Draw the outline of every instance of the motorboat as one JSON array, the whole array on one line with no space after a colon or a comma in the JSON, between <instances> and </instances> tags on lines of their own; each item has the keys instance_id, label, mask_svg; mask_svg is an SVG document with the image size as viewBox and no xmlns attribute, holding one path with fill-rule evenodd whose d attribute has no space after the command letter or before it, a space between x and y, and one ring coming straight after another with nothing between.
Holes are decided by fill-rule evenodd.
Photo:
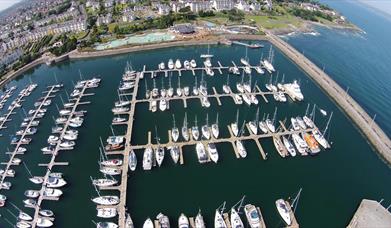
<instances>
[{"instance_id":1,"label":"motorboat","mask_svg":"<svg viewBox=\"0 0 391 228\"><path fill-rule=\"evenodd\" d=\"M243 158L245 158L247 156L247 152L244 146L242 141L241 140L237 140L236 142L236 146L238 150L239 155Z\"/></svg>"},{"instance_id":2,"label":"motorboat","mask_svg":"<svg viewBox=\"0 0 391 228\"><path fill-rule=\"evenodd\" d=\"M303 119L302 117L298 116L296 118L297 122L301 129L306 130L307 128L306 124Z\"/></svg>"},{"instance_id":3,"label":"motorboat","mask_svg":"<svg viewBox=\"0 0 391 228\"><path fill-rule=\"evenodd\" d=\"M185 96L189 96L190 94L190 88L188 86L184 86L186 87L183 87L183 92Z\"/></svg>"},{"instance_id":4,"label":"motorboat","mask_svg":"<svg viewBox=\"0 0 391 228\"><path fill-rule=\"evenodd\" d=\"M222 216L222 215L219 210L217 210L215 211L214 226L216 228L227 228L227 226Z\"/></svg>"},{"instance_id":5,"label":"motorboat","mask_svg":"<svg viewBox=\"0 0 391 228\"><path fill-rule=\"evenodd\" d=\"M210 138L210 130L208 125L206 124L207 125L203 125L201 128L201 130L203 138L207 139L208 141Z\"/></svg>"},{"instance_id":6,"label":"motorboat","mask_svg":"<svg viewBox=\"0 0 391 228\"><path fill-rule=\"evenodd\" d=\"M262 70L261 66L256 66L255 69L257 72L257 73L262 74L264 74L265 73L263 69Z\"/></svg>"},{"instance_id":7,"label":"motorboat","mask_svg":"<svg viewBox=\"0 0 391 228\"><path fill-rule=\"evenodd\" d=\"M296 151L294 147L287 137L286 136L282 136L282 140L284 145L288 152L292 157L295 157L296 155Z\"/></svg>"},{"instance_id":8,"label":"motorboat","mask_svg":"<svg viewBox=\"0 0 391 228\"><path fill-rule=\"evenodd\" d=\"M114 107L122 107L127 106L131 104L131 101L116 101L114 105L116 106Z\"/></svg>"},{"instance_id":9,"label":"motorboat","mask_svg":"<svg viewBox=\"0 0 391 228\"><path fill-rule=\"evenodd\" d=\"M178 228L187 228L191 227L189 225L189 221L187 217L187 216L182 213L179 218L178 221Z\"/></svg>"},{"instance_id":10,"label":"motorboat","mask_svg":"<svg viewBox=\"0 0 391 228\"><path fill-rule=\"evenodd\" d=\"M201 96L201 103L203 107L209 108L210 107L210 103L208 99L208 98L203 96L202 98Z\"/></svg>"},{"instance_id":11,"label":"motorboat","mask_svg":"<svg viewBox=\"0 0 391 228\"><path fill-rule=\"evenodd\" d=\"M40 210L39 213L40 215L46 217L50 217L54 216L54 215L53 211L47 209L45 210Z\"/></svg>"},{"instance_id":12,"label":"motorboat","mask_svg":"<svg viewBox=\"0 0 391 228\"><path fill-rule=\"evenodd\" d=\"M199 163L204 163L208 161L208 157L206 153L206 151L204 146L205 145L200 142L199 141L196 145L196 150Z\"/></svg>"},{"instance_id":13,"label":"motorboat","mask_svg":"<svg viewBox=\"0 0 391 228\"><path fill-rule=\"evenodd\" d=\"M210 67L206 67L205 70L207 75L212 76L214 76L214 72Z\"/></svg>"},{"instance_id":14,"label":"motorboat","mask_svg":"<svg viewBox=\"0 0 391 228\"><path fill-rule=\"evenodd\" d=\"M45 188L44 193L43 191L43 196L50 197L60 197L63 193L60 189L50 188Z\"/></svg>"},{"instance_id":15,"label":"motorboat","mask_svg":"<svg viewBox=\"0 0 391 228\"><path fill-rule=\"evenodd\" d=\"M251 70L250 66L244 66L244 68L243 68L245 73L247 74L251 74L252 70Z\"/></svg>"},{"instance_id":16,"label":"motorboat","mask_svg":"<svg viewBox=\"0 0 391 228\"><path fill-rule=\"evenodd\" d=\"M154 225L151 219L149 218L147 218L143 225L143 228L154 228Z\"/></svg>"},{"instance_id":17,"label":"motorboat","mask_svg":"<svg viewBox=\"0 0 391 228\"><path fill-rule=\"evenodd\" d=\"M135 171L135 170L137 166L137 158L135 153L132 149L129 154L129 167L131 171Z\"/></svg>"},{"instance_id":18,"label":"motorboat","mask_svg":"<svg viewBox=\"0 0 391 228\"><path fill-rule=\"evenodd\" d=\"M268 129L266 125L265 121L259 121L259 124L258 125L260 130L265 134L268 132Z\"/></svg>"},{"instance_id":19,"label":"motorboat","mask_svg":"<svg viewBox=\"0 0 391 228\"><path fill-rule=\"evenodd\" d=\"M241 105L239 104L243 104L243 100L241 95L239 94L234 94L234 101L235 103Z\"/></svg>"},{"instance_id":20,"label":"motorboat","mask_svg":"<svg viewBox=\"0 0 391 228\"><path fill-rule=\"evenodd\" d=\"M19 221L16 223L16 227L19 228L30 228L31 227L30 223L29 223L25 221Z\"/></svg>"},{"instance_id":21,"label":"motorboat","mask_svg":"<svg viewBox=\"0 0 391 228\"><path fill-rule=\"evenodd\" d=\"M168 216L165 215L161 213L159 213L156 217L156 218L158 221L159 227L162 228L170 228L170 224Z\"/></svg>"},{"instance_id":22,"label":"motorboat","mask_svg":"<svg viewBox=\"0 0 391 228\"><path fill-rule=\"evenodd\" d=\"M231 226L233 228L244 228L244 225L238 213L235 209L236 208L231 208L230 218Z\"/></svg>"},{"instance_id":23,"label":"motorboat","mask_svg":"<svg viewBox=\"0 0 391 228\"><path fill-rule=\"evenodd\" d=\"M73 141L63 141L59 144L60 148L66 149L71 148L74 146L75 146L75 142Z\"/></svg>"},{"instance_id":24,"label":"motorboat","mask_svg":"<svg viewBox=\"0 0 391 228\"><path fill-rule=\"evenodd\" d=\"M6 170L0 169L0 175L4 175L8 177L14 177L15 175L15 171L12 169L8 169Z\"/></svg>"},{"instance_id":25,"label":"motorboat","mask_svg":"<svg viewBox=\"0 0 391 228\"><path fill-rule=\"evenodd\" d=\"M204 64L205 68L209 68L212 67L211 59L210 58L206 58L204 62Z\"/></svg>"},{"instance_id":26,"label":"motorboat","mask_svg":"<svg viewBox=\"0 0 391 228\"><path fill-rule=\"evenodd\" d=\"M247 220L251 228L257 228L261 227L261 218L260 214L259 214L257 209L254 205L248 204L244 206L244 211L246 215Z\"/></svg>"},{"instance_id":27,"label":"motorboat","mask_svg":"<svg viewBox=\"0 0 391 228\"><path fill-rule=\"evenodd\" d=\"M156 161L159 167L160 167L164 159L165 153L164 147L162 147L159 145L155 150L155 155Z\"/></svg>"},{"instance_id":28,"label":"motorboat","mask_svg":"<svg viewBox=\"0 0 391 228\"><path fill-rule=\"evenodd\" d=\"M305 123L309 128L313 128L314 127L314 123L310 117L306 116L305 117L304 115L303 120Z\"/></svg>"},{"instance_id":29,"label":"motorboat","mask_svg":"<svg viewBox=\"0 0 391 228\"><path fill-rule=\"evenodd\" d=\"M103 174L115 176L113 175L120 175L122 170L120 168L110 167L102 167L101 169L100 167L100 172L104 173Z\"/></svg>"},{"instance_id":30,"label":"motorboat","mask_svg":"<svg viewBox=\"0 0 391 228\"><path fill-rule=\"evenodd\" d=\"M243 93L244 93L244 87L243 83L238 82L236 85L236 88L238 92Z\"/></svg>"},{"instance_id":31,"label":"motorboat","mask_svg":"<svg viewBox=\"0 0 391 228\"><path fill-rule=\"evenodd\" d=\"M161 99L159 103L159 107L160 111L165 111L167 108L167 103L166 99Z\"/></svg>"},{"instance_id":32,"label":"motorboat","mask_svg":"<svg viewBox=\"0 0 391 228\"><path fill-rule=\"evenodd\" d=\"M300 130L300 125L298 123L297 119L293 117L289 120L291 120L292 128L296 131Z\"/></svg>"},{"instance_id":33,"label":"motorboat","mask_svg":"<svg viewBox=\"0 0 391 228\"><path fill-rule=\"evenodd\" d=\"M151 147L147 147L144 152L143 159L143 169L146 170L151 170L153 163L153 151Z\"/></svg>"},{"instance_id":34,"label":"motorboat","mask_svg":"<svg viewBox=\"0 0 391 228\"><path fill-rule=\"evenodd\" d=\"M233 74L238 75L240 75L240 71L239 71L238 67L234 66L233 67L229 67L228 71Z\"/></svg>"},{"instance_id":35,"label":"motorboat","mask_svg":"<svg viewBox=\"0 0 391 228\"><path fill-rule=\"evenodd\" d=\"M193 58L190 62L190 66L193 68L196 68L197 66L196 62Z\"/></svg>"},{"instance_id":36,"label":"motorboat","mask_svg":"<svg viewBox=\"0 0 391 228\"><path fill-rule=\"evenodd\" d=\"M119 117L114 117L112 122L115 124L118 123L122 123L126 121L128 119Z\"/></svg>"},{"instance_id":37,"label":"motorboat","mask_svg":"<svg viewBox=\"0 0 391 228\"><path fill-rule=\"evenodd\" d=\"M174 67L174 63L172 59L169 59L168 63L168 67L169 69L173 69Z\"/></svg>"},{"instance_id":38,"label":"motorboat","mask_svg":"<svg viewBox=\"0 0 391 228\"><path fill-rule=\"evenodd\" d=\"M182 68L182 65L180 60L178 58L175 62L175 68L178 69Z\"/></svg>"},{"instance_id":39,"label":"motorboat","mask_svg":"<svg viewBox=\"0 0 391 228\"><path fill-rule=\"evenodd\" d=\"M207 150L211 159L214 163L217 163L219 158L219 155L216 147L214 143L208 143L207 148Z\"/></svg>"},{"instance_id":40,"label":"motorboat","mask_svg":"<svg viewBox=\"0 0 391 228\"><path fill-rule=\"evenodd\" d=\"M60 178L53 177L49 177L47 180L46 187L51 188L59 188L65 186L67 183L64 179Z\"/></svg>"},{"instance_id":41,"label":"motorboat","mask_svg":"<svg viewBox=\"0 0 391 228\"><path fill-rule=\"evenodd\" d=\"M92 181L93 185L100 187L107 187L112 186L118 183L118 181L114 179L95 179L93 180Z\"/></svg>"},{"instance_id":42,"label":"motorboat","mask_svg":"<svg viewBox=\"0 0 391 228\"><path fill-rule=\"evenodd\" d=\"M93 202L99 205L106 205L104 206L117 205L119 202L119 197L117 196L110 195L108 196L102 196L96 197L92 199Z\"/></svg>"},{"instance_id":43,"label":"motorboat","mask_svg":"<svg viewBox=\"0 0 391 228\"><path fill-rule=\"evenodd\" d=\"M284 84L285 92L293 99L291 100L296 100L301 101L305 98L304 97L301 91L300 86L296 80L294 80L293 83L290 83Z\"/></svg>"},{"instance_id":44,"label":"motorboat","mask_svg":"<svg viewBox=\"0 0 391 228\"><path fill-rule=\"evenodd\" d=\"M25 196L29 198L37 198L40 194L40 192L36 190L26 190L24 193Z\"/></svg>"},{"instance_id":45,"label":"motorboat","mask_svg":"<svg viewBox=\"0 0 391 228\"><path fill-rule=\"evenodd\" d=\"M102 165L105 166L121 166L123 163L122 159L108 159L110 160L105 160L99 163Z\"/></svg>"},{"instance_id":46,"label":"motorboat","mask_svg":"<svg viewBox=\"0 0 391 228\"><path fill-rule=\"evenodd\" d=\"M295 134L292 134L292 136L293 142L298 152L302 155L307 155L308 147L308 146L304 140L297 134L293 133Z\"/></svg>"},{"instance_id":47,"label":"motorboat","mask_svg":"<svg viewBox=\"0 0 391 228\"><path fill-rule=\"evenodd\" d=\"M122 113L127 112L129 111L129 107L114 107L116 108L112 108L112 112L115 114L119 114Z\"/></svg>"},{"instance_id":48,"label":"motorboat","mask_svg":"<svg viewBox=\"0 0 391 228\"><path fill-rule=\"evenodd\" d=\"M44 179L45 178L36 176L34 177L29 178L30 181L35 184L42 184L44 180Z\"/></svg>"},{"instance_id":49,"label":"motorboat","mask_svg":"<svg viewBox=\"0 0 391 228\"><path fill-rule=\"evenodd\" d=\"M180 154L179 153L179 147L177 146L173 146L169 148L171 157L174 163L176 164L178 162Z\"/></svg>"},{"instance_id":50,"label":"motorboat","mask_svg":"<svg viewBox=\"0 0 391 228\"><path fill-rule=\"evenodd\" d=\"M217 121L216 123L211 125L211 129L213 137L216 139L219 137L219 129Z\"/></svg>"},{"instance_id":51,"label":"motorboat","mask_svg":"<svg viewBox=\"0 0 391 228\"><path fill-rule=\"evenodd\" d=\"M268 119L267 118L265 122L267 127L270 132L275 133L276 130L273 122L271 121L273 120Z\"/></svg>"},{"instance_id":52,"label":"motorboat","mask_svg":"<svg viewBox=\"0 0 391 228\"><path fill-rule=\"evenodd\" d=\"M311 155L315 155L319 153L320 151L319 145L318 143L312 134L308 133L305 133L303 139L304 137L304 139L308 146L310 150L309 150Z\"/></svg>"},{"instance_id":53,"label":"motorboat","mask_svg":"<svg viewBox=\"0 0 391 228\"><path fill-rule=\"evenodd\" d=\"M159 64L158 65L159 70L164 70L165 68L165 64L166 63L162 62Z\"/></svg>"},{"instance_id":54,"label":"motorboat","mask_svg":"<svg viewBox=\"0 0 391 228\"><path fill-rule=\"evenodd\" d=\"M54 135L50 135L47 140L48 143L52 145L54 145L58 143L59 141L59 137Z\"/></svg>"},{"instance_id":55,"label":"motorboat","mask_svg":"<svg viewBox=\"0 0 391 228\"><path fill-rule=\"evenodd\" d=\"M98 222L97 224L96 222L96 227L99 228L118 228L118 225L112 222Z\"/></svg>"},{"instance_id":56,"label":"motorboat","mask_svg":"<svg viewBox=\"0 0 391 228\"><path fill-rule=\"evenodd\" d=\"M27 200L23 200L23 202L25 205L26 206L31 207L35 207L37 203L36 200L32 199L25 199Z\"/></svg>"},{"instance_id":57,"label":"motorboat","mask_svg":"<svg viewBox=\"0 0 391 228\"><path fill-rule=\"evenodd\" d=\"M195 122L194 126L192 126L191 130L192 136L194 140L198 140L199 139L199 135L200 135L197 123L197 120L195 120Z\"/></svg>"},{"instance_id":58,"label":"motorboat","mask_svg":"<svg viewBox=\"0 0 391 228\"><path fill-rule=\"evenodd\" d=\"M112 218L116 216L117 216L117 209L115 207L109 208L111 207L107 207L103 208L98 208L97 211L97 216L101 218Z\"/></svg>"},{"instance_id":59,"label":"motorboat","mask_svg":"<svg viewBox=\"0 0 391 228\"><path fill-rule=\"evenodd\" d=\"M250 106L252 103L252 102L251 98L249 94L243 93L242 96L243 100L246 104Z\"/></svg>"},{"instance_id":60,"label":"motorboat","mask_svg":"<svg viewBox=\"0 0 391 228\"><path fill-rule=\"evenodd\" d=\"M152 100L151 103L151 110L152 112L156 112L157 110L157 101L156 100Z\"/></svg>"},{"instance_id":61,"label":"motorboat","mask_svg":"<svg viewBox=\"0 0 391 228\"><path fill-rule=\"evenodd\" d=\"M20 220L29 221L31 221L33 218L31 216L24 212L20 211L18 217Z\"/></svg>"},{"instance_id":62,"label":"motorboat","mask_svg":"<svg viewBox=\"0 0 391 228\"><path fill-rule=\"evenodd\" d=\"M106 141L108 144L115 145L124 143L124 139L125 140L123 136L109 136Z\"/></svg>"},{"instance_id":63,"label":"motorboat","mask_svg":"<svg viewBox=\"0 0 391 228\"><path fill-rule=\"evenodd\" d=\"M190 62L187 60L185 60L184 63L184 68L186 69L190 69Z\"/></svg>"},{"instance_id":64,"label":"motorboat","mask_svg":"<svg viewBox=\"0 0 391 228\"><path fill-rule=\"evenodd\" d=\"M9 190L12 186L11 182L5 181L4 182L0 184L0 189L2 189Z\"/></svg>"},{"instance_id":65,"label":"motorboat","mask_svg":"<svg viewBox=\"0 0 391 228\"><path fill-rule=\"evenodd\" d=\"M292 223L290 213L290 209L289 209L287 204L286 203L283 199L277 199L275 203L277 209L280 215L284 221L289 227Z\"/></svg>"},{"instance_id":66,"label":"motorboat","mask_svg":"<svg viewBox=\"0 0 391 228\"><path fill-rule=\"evenodd\" d=\"M234 122L230 124L231 129L234 136L237 137L239 135L239 131L237 122Z\"/></svg>"},{"instance_id":67,"label":"motorboat","mask_svg":"<svg viewBox=\"0 0 391 228\"><path fill-rule=\"evenodd\" d=\"M52 132L53 134L56 133L61 133L63 129L63 127L57 126L56 126L52 128Z\"/></svg>"},{"instance_id":68,"label":"motorboat","mask_svg":"<svg viewBox=\"0 0 391 228\"><path fill-rule=\"evenodd\" d=\"M249 121L249 127L252 133L256 135L257 135L258 131L258 126L257 121L253 120L255 121Z\"/></svg>"}]
</instances>

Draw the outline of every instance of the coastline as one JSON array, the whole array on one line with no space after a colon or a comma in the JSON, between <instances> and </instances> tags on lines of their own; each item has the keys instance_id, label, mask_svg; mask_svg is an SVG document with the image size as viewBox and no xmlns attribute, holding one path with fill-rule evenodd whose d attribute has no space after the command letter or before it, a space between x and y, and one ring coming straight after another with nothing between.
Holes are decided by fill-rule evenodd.
<instances>
[{"instance_id":1,"label":"coastline","mask_svg":"<svg viewBox=\"0 0 391 228\"><path fill-rule=\"evenodd\" d=\"M276 35L270 32L266 31L266 35L253 35L239 34L235 35L229 34L208 37L202 41L192 39L186 40L181 40L159 43L131 46L101 51L90 51L82 52L75 50L64 55L53 59L46 57L42 57L36 60L16 71L6 75L5 79L0 82L0 87L14 78L30 69L35 67L49 60L56 62L66 60L90 58L117 55L134 52L181 46L189 46L213 44L217 44L227 39L250 40L266 40L270 42L292 61L300 67L337 105L353 122L359 130L380 155L386 160L389 165L391 164L391 141L379 126L371 118L359 104L351 97L344 92L344 91L334 80L308 59L291 46Z\"/></svg>"}]
</instances>

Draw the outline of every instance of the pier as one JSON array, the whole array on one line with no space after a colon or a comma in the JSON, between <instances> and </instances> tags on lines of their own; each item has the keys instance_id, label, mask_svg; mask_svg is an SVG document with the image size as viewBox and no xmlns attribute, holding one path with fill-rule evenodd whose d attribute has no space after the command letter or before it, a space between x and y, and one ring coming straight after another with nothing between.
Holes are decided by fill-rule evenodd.
<instances>
[{"instance_id":1,"label":"pier","mask_svg":"<svg viewBox=\"0 0 391 228\"><path fill-rule=\"evenodd\" d=\"M50 174L54 167L58 165L68 165L68 163L62 162L57 162L56 159L57 156L62 149L60 146L60 141L56 143L55 148L51 154L52 155L49 163L43 165L47 167L46 175L45 174L41 189L39 191L39 196L36 200L36 205L32 208L35 210L34 214L33 219L30 224L32 228L37 227L37 222L39 217L39 213L41 206L43 200L57 200L60 198L49 198L43 195L46 188ZM72 98L74 104L69 115L67 117L67 121L64 123L63 128L59 136L60 140L64 137L65 133L68 129L70 121L73 117L74 113L79 105L82 105L81 99L85 96L87 96L90 94L85 94L85 91L89 88L86 82L80 90L80 94L76 98Z\"/></svg>"},{"instance_id":2,"label":"pier","mask_svg":"<svg viewBox=\"0 0 391 228\"><path fill-rule=\"evenodd\" d=\"M7 172L13 164L13 161L16 156L17 155L21 153L18 150L22 144L23 146L22 140L26 135L27 131L31 126L32 122L35 121L37 115L44 105L45 102L49 99L53 97L52 94L57 92L60 90L57 90L55 85L48 87L48 90L43 93L46 94L40 102L41 102L32 116L24 130L19 140L16 144L14 151L10 153L10 157L9 161L5 164L6 166L3 173L0 178L0 190L4 181L7 176L6 174Z\"/></svg>"},{"instance_id":3,"label":"pier","mask_svg":"<svg viewBox=\"0 0 391 228\"><path fill-rule=\"evenodd\" d=\"M30 93L26 93L26 91L24 92L19 94L17 98L14 100L15 104L9 106L9 108L8 113L4 115L4 120L0 121L0 130L6 128L5 123L11 121L10 116L11 118L11 115L15 114L14 109L19 107L15 105L18 104L19 104L24 101L24 98L30 95ZM24 90L28 90L26 89L31 85L27 85Z\"/></svg>"},{"instance_id":4,"label":"pier","mask_svg":"<svg viewBox=\"0 0 391 228\"><path fill-rule=\"evenodd\" d=\"M375 227L391 227L391 214L388 210L389 208L382 207L381 202L376 201L367 199L363 199L360 204L358 208L350 222L347 226L347 228L352 228Z\"/></svg>"},{"instance_id":5,"label":"pier","mask_svg":"<svg viewBox=\"0 0 391 228\"><path fill-rule=\"evenodd\" d=\"M313 81L319 85L338 105L355 124L359 128L362 133L383 157L391 164L391 140L380 127L357 102L348 94L328 75L303 55L283 40L269 32L265 31L268 39L271 43L277 47L289 58L306 72Z\"/></svg>"}]
</instances>

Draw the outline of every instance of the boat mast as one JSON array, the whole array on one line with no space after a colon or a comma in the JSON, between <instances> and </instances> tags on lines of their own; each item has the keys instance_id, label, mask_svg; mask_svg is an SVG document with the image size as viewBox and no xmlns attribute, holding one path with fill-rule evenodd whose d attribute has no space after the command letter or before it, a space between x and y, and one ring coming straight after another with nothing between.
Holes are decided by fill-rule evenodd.
<instances>
[{"instance_id":1,"label":"boat mast","mask_svg":"<svg viewBox=\"0 0 391 228\"><path fill-rule=\"evenodd\" d=\"M155 90L156 86L156 82L154 78L153 80L153 87Z\"/></svg>"},{"instance_id":2,"label":"boat mast","mask_svg":"<svg viewBox=\"0 0 391 228\"><path fill-rule=\"evenodd\" d=\"M328 120L325 128L322 133L324 135L325 135L328 129L332 116L333 116L333 112L332 111Z\"/></svg>"},{"instance_id":3,"label":"boat mast","mask_svg":"<svg viewBox=\"0 0 391 228\"><path fill-rule=\"evenodd\" d=\"M236 124L238 124L239 116L239 109L237 109L236 120Z\"/></svg>"},{"instance_id":4,"label":"boat mast","mask_svg":"<svg viewBox=\"0 0 391 228\"><path fill-rule=\"evenodd\" d=\"M255 81L252 92L255 93L256 89L257 81Z\"/></svg>"},{"instance_id":5,"label":"boat mast","mask_svg":"<svg viewBox=\"0 0 391 228\"><path fill-rule=\"evenodd\" d=\"M169 81L169 88L172 88L171 82L172 72L170 72Z\"/></svg>"},{"instance_id":6,"label":"boat mast","mask_svg":"<svg viewBox=\"0 0 391 228\"><path fill-rule=\"evenodd\" d=\"M279 75L279 71L277 71L277 74L276 79L274 84L277 84Z\"/></svg>"},{"instance_id":7,"label":"boat mast","mask_svg":"<svg viewBox=\"0 0 391 228\"><path fill-rule=\"evenodd\" d=\"M301 187L298 193L292 202L292 206L294 209L293 208L293 213L295 213L299 200L302 189Z\"/></svg>"},{"instance_id":8,"label":"boat mast","mask_svg":"<svg viewBox=\"0 0 391 228\"><path fill-rule=\"evenodd\" d=\"M162 86L162 91L164 88L164 81L162 76L161 84Z\"/></svg>"},{"instance_id":9,"label":"boat mast","mask_svg":"<svg viewBox=\"0 0 391 228\"><path fill-rule=\"evenodd\" d=\"M27 171L30 176L30 177L34 177L33 176L31 172L28 168L24 161L22 162Z\"/></svg>"},{"instance_id":10,"label":"boat mast","mask_svg":"<svg viewBox=\"0 0 391 228\"><path fill-rule=\"evenodd\" d=\"M237 203L232 206L232 208L238 207L237 208L237 212L240 213L241 208L243 207L243 203L246 196L244 194L243 196ZM240 205L237 207L238 203Z\"/></svg>"},{"instance_id":11,"label":"boat mast","mask_svg":"<svg viewBox=\"0 0 391 228\"><path fill-rule=\"evenodd\" d=\"M218 121L219 113L217 113L216 120L216 124L218 127Z\"/></svg>"},{"instance_id":12,"label":"boat mast","mask_svg":"<svg viewBox=\"0 0 391 228\"><path fill-rule=\"evenodd\" d=\"M226 85L229 86L229 75L228 73L227 78Z\"/></svg>"},{"instance_id":13,"label":"boat mast","mask_svg":"<svg viewBox=\"0 0 391 228\"><path fill-rule=\"evenodd\" d=\"M195 77L195 88L197 88L197 77Z\"/></svg>"},{"instance_id":14,"label":"boat mast","mask_svg":"<svg viewBox=\"0 0 391 228\"><path fill-rule=\"evenodd\" d=\"M96 186L94 185L93 185L95 190L97 193L99 197L101 197L100 193ZM93 182L93 179L90 175L91 182Z\"/></svg>"},{"instance_id":15,"label":"boat mast","mask_svg":"<svg viewBox=\"0 0 391 228\"><path fill-rule=\"evenodd\" d=\"M313 109L311 113L310 117L313 122L315 121L315 114L316 108L316 104L314 104Z\"/></svg>"},{"instance_id":16,"label":"boat mast","mask_svg":"<svg viewBox=\"0 0 391 228\"><path fill-rule=\"evenodd\" d=\"M285 79L285 75L284 73L281 81L281 84L283 84Z\"/></svg>"},{"instance_id":17,"label":"boat mast","mask_svg":"<svg viewBox=\"0 0 391 228\"><path fill-rule=\"evenodd\" d=\"M277 107L275 107L275 110L273 116L272 122L274 125L276 116L277 111Z\"/></svg>"},{"instance_id":18,"label":"boat mast","mask_svg":"<svg viewBox=\"0 0 391 228\"><path fill-rule=\"evenodd\" d=\"M305 116L309 115L308 114L309 109L310 105L308 102L307 107L305 113L304 117Z\"/></svg>"},{"instance_id":19,"label":"boat mast","mask_svg":"<svg viewBox=\"0 0 391 228\"><path fill-rule=\"evenodd\" d=\"M206 126L209 126L208 121L208 112L206 115Z\"/></svg>"},{"instance_id":20,"label":"boat mast","mask_svg":"<svg viewBox=\"0 0 391 228\"><path fill-rule=\"evenodd\" d=\"M187 112L185 112L184 122L183 123L183 127L187 128Z\"/></svg>"},{"instance_id":21,"label":"boat mast","mask_svg":"<svg viewBox=\"0 0 391 228\"><path fill-rule=\"evenodd\" d=\"M173 116L173 128L176 128L175 117L174 113L172 116Z\"/></svg>"},{"instance_id":22,"label":"boat mast","mask_svg":"<svg viewBox=\"0 0 391 228\"><path fill-rule=\"evenodd\" d=\"M195 126L197 126L197 115L195 115Z\"/></svg>"},{"instance_id":23,"label":"boat mast","mask_svg":"<svg viewBox=\"0 0 391 228\"><path fill-rule=\"evenodd\" d=\"M256 126L259 120L259 106L257 109L255 120L255 121Z\"/></svg>"},{"instance_id":24,"label":"boat mast","mask_svg":"<svg viewBox=\"0 0 391 228\"><path fill-rule=\"evenodd\" d=\"M178 88L182 88L180 86L180 77L178 77Z\"/></svg>"}]
</instances>

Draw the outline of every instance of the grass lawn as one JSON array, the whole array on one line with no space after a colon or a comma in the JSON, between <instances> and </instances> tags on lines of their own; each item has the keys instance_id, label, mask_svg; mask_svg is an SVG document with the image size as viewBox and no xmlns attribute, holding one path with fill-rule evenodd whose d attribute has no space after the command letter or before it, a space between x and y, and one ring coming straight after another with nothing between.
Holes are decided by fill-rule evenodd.
<instances>
[{"instance_id":1,"label":"grass lawn","mask_svg":"<svg viewBox=\"0 0 391 228\"><path fill-rule=\"evenodd\" d=\"M290 15L276 16L266 16L250 15L246 15L245 18L247 22L251 22L252 19L258 26L261 26L267 29L281 28L285 28L289 26L289 24L299 27L301 23L299 19L295 17Z\"/></svg>"}]
</instances>

